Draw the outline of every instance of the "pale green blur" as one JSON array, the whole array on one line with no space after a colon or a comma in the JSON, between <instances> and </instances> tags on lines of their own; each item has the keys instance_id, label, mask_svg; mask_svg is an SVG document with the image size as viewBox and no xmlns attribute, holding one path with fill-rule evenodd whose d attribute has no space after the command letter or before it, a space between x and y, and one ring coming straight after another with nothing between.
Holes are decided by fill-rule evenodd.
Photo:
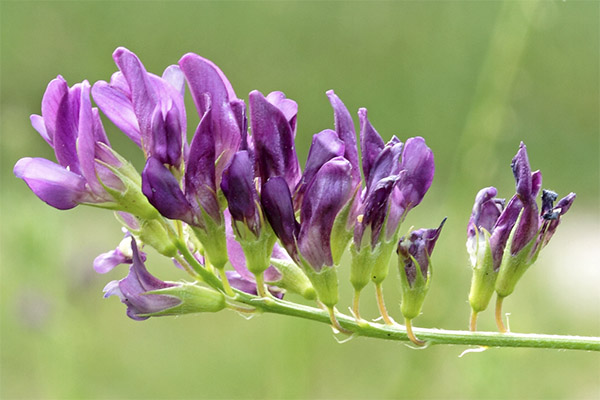
<instances>
[{"instance_id":1,"label":"pale green blur","mask_svg":"<svg viewBox=\"0 0 600 400\"><path fill-rule=\"evenodd\" d=\"M513 331L600 336L599 261L600 218L599 205L599 2L486 2L37 2L1 1L1 17L1 263L0 398L104 398L108 399L227 398L596 398L600 392L598 354L544 350L495 349L458 358L464 347L439 346L416 352L402 344L361 338L337 345L328 326L283 316L263 315L247 321L231 311L193 316L152 318L143 322L129 320L117 298L102 299L102 288L108 281L126 276L124 265L105 275L95 274L91 266L96 255L116 247L122 236L119 225L107 211L80 207L63 213L46 206L12 175L12 167L21 156L53 157L51 150L29 124L29 114L40 112L40 102L47 83L59 73L69 82L107 80L116 69L111 52L122 44L138 54L149 71L159 73L187 52L195 52L216 62L228 76L240 99L256 88L265 94L278 89L299 103L297 149L304 164L312 134L333 126L333 114L324 92L333 88L355 117L359 107L368 107L370 120L386 141L394 133L400 138L422 135L435 153L437 170L433 186L421 205L411 212L402 229L436 227L445 216L449 218L433 255L434 274L422 315L413 320L414 326L467 329L469 313L468 296L471 274L465 246L466 226L476 192L484 186L494 185L505 198L515 192L510 162L522 139L527 145L533 169L542 169L545 186L563 195L576 191L578 198L553 239L504 304ZM114 147L142 168L142 153L105 118L105 126ZM177 280L185 277L168 259L150 251L147 268L161 279ZM384 285L389 312L400 321L398 276L394 264ZM340 309L345 312L351 304L348 257L340 272ZM362 316L376 317L373 286L363 290ZM491 309L480 314L479 329L495 330ZM190 101L188 131L191 136L198 120Z\"/></svg>"}]
</instances>

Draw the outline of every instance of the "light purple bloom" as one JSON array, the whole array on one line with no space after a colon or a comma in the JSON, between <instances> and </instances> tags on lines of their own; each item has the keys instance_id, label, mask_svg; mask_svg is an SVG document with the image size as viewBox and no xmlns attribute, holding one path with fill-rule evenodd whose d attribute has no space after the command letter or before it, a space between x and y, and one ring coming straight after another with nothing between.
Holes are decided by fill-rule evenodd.
<instances>
[{"instance_id":1,"label":"light purple bloom","mask_svg":"<svg viewBox=\"0 0 600 400\"><path fill-rule=\"evenodd\" d=\"M102 185L107 186L113 190L120 192L125 190L124 184L106 165L117 169L122 166L112 153L97 110L92 108L89 95L91 87L86 80L69 88L63 77L59 76L50 82L42 100L42 116L36 115L31 116L32 125L54 149L58 164L42 158L24 158L18 161L14 168L14 172L17 177L24 179L33 192L41 199L57 209L70 209L81 203L104 203L110 207L116 207L115 200Z\"/></svg>"},{"instance_id":2,"label":"light purple bloom","mask_svg":"<svg viewBox=\"0 0 600 400\"><path fill-rule=\"evenodd\" d=\"M144 320L149 318L148 314L158 313L175 307L181 304L181 300L172 296L156 294L148 294L147 292L178 286L176 284L164 282L151 275L146 268L142 260L134 239L131 243L132 255L132 264L127 277L119 281L113 281L107 284L104 290L105 293L104 298L115 295L118 296L123 304L127 305L127 315L134 320Z\"/></svg>"},{"instance_id":3,"label":"light purple bloom","mask_svg":"<svg viewBox=\"0 0 600 400\"><path fill-rule=\"evenodd\" d=\"M114 250L98 255L93 262L93 266L95 271L102 274L109 272L115 267L121 264L133 264L132 242L134 238L128 233L118 246ZM146 261L146 255L142 252L138 252L142 261Z\"/></svg>"},{"instance_id":4,"label":"light purple bloom","mask_svg":"<svg viewBox=\"0 0 600 400\"><path fill-rule=\"evenodd\" d=\"M95 84L92 91L94 99L101 109L117 127L118 127L138 145L143 148L146 157L155 157L163 163L177 168L181 166L187 124L184 100L184 81L182 72L177 65L168 66L161 77L148 73L137 56L126 48L118 47L112 55L120 71L112 75L110 84L101 80Z\"/></svg>"}]
</instances>

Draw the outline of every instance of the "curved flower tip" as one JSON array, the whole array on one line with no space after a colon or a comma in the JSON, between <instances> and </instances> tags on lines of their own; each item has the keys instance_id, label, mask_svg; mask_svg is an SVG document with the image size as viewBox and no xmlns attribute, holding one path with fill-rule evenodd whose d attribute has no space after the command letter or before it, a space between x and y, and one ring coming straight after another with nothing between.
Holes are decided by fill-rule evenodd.
<instances>
[{"instance_id":1,"label":"curved flower tip","mask_svg":"<svg viewBox=\"0 0 600 400\"><path fill-rule=\"evenodd\" d=\"M285 94L280 91L276 91L269 93L266 97L267 100L281 111L290 125L295 138L296 130L296 124L298 109L298 105L294 100L286 98Z\"/></svg>"},{"instance_id":2,"label":"curved flower tip","mask_svg":"<svg viewBox=\"0 0 600 400\"><path fill-rule=\"evenodd\" d=\"M148 314L158 313L175 307L183 302L176 297L157 294L148 294L148 292L179 286L178 285L161 281L150 274L146 268L143 262L134 239L131 240L132 260L132 265L126 278L119 281L112 281L104 287L105 298L114 295L118 296L122 302L127 306L127 315L134 320L144 320L150 317Z\"/></svg>"},{"instance_id":3,"label":"curved flower tip","mask_svg":"<svg viewBox=\"0 0 600 400\"><path fill-rule=\"evenodd\" d=\"M484 229L490 233L492 233L495 224L504 208L505 200L494 198L497 194L497 189L494 187L487 187L479 191L476 197L475 202L468 225L468 239L476 236L478 230Z\"/></svg>"},{"instance_id":4,"label":"curved flower tip","mask_svg":"<svg viewBox=\"0 0 600 400\"><path fill-rule=\"evenodd\" d=\"M372 125L367 116L367 108L360 108L358 112L360 124L360 141L363 173L365 177L369 177L371 168L374 164L376 159L385 146L384 141Z\"/></svg>"},{"instance_id":5,"label":"curved flower tip","mask_svg":"<svg viewBox=\"0 0 600 400\"><path fill-rule=\"evenodd\" d=\"M361 179L359 167L358 152L356 137L356 133L351 115L345 105L333 90L328 90L326 94L334 111L334 120L335 130L339 137L345 144L345 149L344 156L350 163L352 167L352 180L355 185L359 183Z\"/></svg>"},{"instance_id":6,"label":"curved flower tip","mask_svg":"<svg viewBox=\"0 0 600 400\"><path fill-rule=\"evenodd\" d=\"M307 186L310 183L317 172L326 162L336 157L343 156L345 149L344 143L340 140L335 131L327 129L320 132L314 135L312 141L303 174L295 189L294 198L294 203L295 209L299 209Z\"/></svg>"},{"instance_id":7,"label":"curved flower tip","mask_svg":"<svg viewBox=\"0 0 600 400\"><path fill-rule=\"evenodd\" d=\"M434 155L431 149L426 145L425 140L421 137L410 138L406 141L402 155L402 164L401 168L406 171L403 175L401 181L398 186L402 194L402 199L401 203L404 209L408 210L418 205L422 200L432 183L435 171Z\"/></svg>"},{"instance_id":8,"label":"curved flower tip","mask_svg":"<svg viewBox=\"0 0 600 400\"><path fill-rule=\"evenodd\" d=\"M27 157L19 160L15 165L13 171L16 177L24 180L32 191L42 200L51 206L61 210L65 210L73 208L82 202L91 201L86 185L85 179L81 176L68 170L57 164L48 160L41 158L31 158Z\"/></svg>"}]
</instances>

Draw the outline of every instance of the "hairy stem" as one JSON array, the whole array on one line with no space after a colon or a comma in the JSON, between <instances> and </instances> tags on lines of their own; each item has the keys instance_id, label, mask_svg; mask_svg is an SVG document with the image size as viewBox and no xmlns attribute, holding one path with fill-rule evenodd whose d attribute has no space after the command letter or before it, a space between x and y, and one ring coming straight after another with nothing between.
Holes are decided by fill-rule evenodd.
<instances>
[{"instance_id":1,"label":"hairy stem","mask_svg":"<svg viewBox=\"0 0 600 400\"><path fill-rule=\"evenodd\" d=\"M414 334L431 345L438 344L447 344L498 347L517 347L600 351L600 337L567 336L536 334L481 332L477 332L435 329L413 328ZM292 316L324 323L328 325L332 324L330 311L276 299L263 299L237 291L235 300L265 312ZM402 341L409 341L407 330L401 324L389 325L374 323L363 320L359 322L353 317L338 312L335 316L337 322L341 327L357 336L361 336L382 339Z\"/></svg>"}]
</instances>

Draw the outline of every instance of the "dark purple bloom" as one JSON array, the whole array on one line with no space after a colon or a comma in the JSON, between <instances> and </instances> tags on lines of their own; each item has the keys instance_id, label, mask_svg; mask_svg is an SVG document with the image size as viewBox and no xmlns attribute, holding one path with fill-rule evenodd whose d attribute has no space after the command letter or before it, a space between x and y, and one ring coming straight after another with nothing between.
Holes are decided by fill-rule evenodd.
<instances>
[{"instance_id":1,"label":"dark purple bloom","mask_svg":"<svg viewBox=\"0 0 600 400\"><path fill-rule=\"evenodd\" d=\"M353 170L351 170L353 186L356 186L360 184L361 179L359 167L357 143L356 138L356 134L353 121L351 116L344 104L335 93L332 89L326 92L333 109L334 109L334 118L335 130L339 138L344 144L344 156L349 162Z\"/></svg>"},{"instance_id":2,"label":"dark purple bloom","mask_svg":"<svg viewBox=\"0 0 600 400\"><path fill-rule=\"evenodd\" d=\"M295 210L299 209L307 186L321 167L328 161L339 156L343 156L345 150L345 146L334 131L327 129L314 135L312 140L303 175L297 185L294 195L294 200Z\"/></svg>"},{"instance_id":3,"label":"dark purple bloom","mask_svg":"<svg viewBox=\"0 0 600 400\"><path fill-rule=\"evenodd\" d=\"M230 164L223 173L223 177L221 183L221 188L228 202L228 208L233 220L245 224L257 239L260 236L261 226L260 204L258 194L255 187L253 164L249 156L247 151L240 151L235 154Z\"/></svg>"},{"instance_id":4,"label":"dark purple bloom","mask_svg":"<svg viewBox=\"0 0 600 400\"><path fill-rule=\"evenodd\" d=\"M349 161L342 157L336 157L324 164L307 187L300 211L300 230L298 234L298 247L302 255L315 271L319 272L324 266L332 266L333 262L330 242L333 225L338 214L351 198L353 193L352 176L352 167Z\"/></svg>"},{"instance_id":5,"label":"dark purple bloom","mask_svg":"<svg viewBox=\"0 0 600 400\"><path fill-rule=\"evenodd\" d=\"M189 86L196 107L201 118L205 117L210 108L211 112L207 128L211 133L214 146L216 164L216 176L219 181L222 172L233 156L237 152L241 142L246 139L246 112L244 103L237 98L232 86L220 69L211 61L192 53L188 53L180 59L179 65L184 74Z\"/></svg>"},{"instance_id":6,"label":"dark purple bloom","mask_svg":"<svg viewBox=\"0 0 600 400\"><path fill-rule=\"evenodd\" d=\"M291 195L288 185L283 177L273 177L262 185L261 194L261 203L266 217L271 227L291 257L297 262L299 262L297 247L297 237L300 227L295 218Z\"/></svg>"},{"instance_id":7,"label":"dark purple bloom","mask_svg":"<svg viewBox=\"0 0 600 400\"><path fill-rule=\"evenodd\" d=\"M216 185L214 144L210 130L211 112L209 108L199 125L190 147L189 156L186 165L184 180L185 194L179 183L172 173L155 156L148 159L142 175L142 190L150 202L163 215L168 218L181 220L193 226L204 227L205 223L202 210L218 224L222 222L221 213L217 198Z\"/></svg>"},{"instance_id":8,"label":"dark purple bloom","mask_svg":"<svg viewBox=\"0 0 600 400\"><path fill-rule=\"evenodd\" d=\"M135 240L132 240L131 245L133 261L127 277L119 281L112 281L104 287L105 298L114 295L118 296L127 307L127 315L134 320L144 320L149 318L149 314L157 313L163 311L173 308L181 304L181 300L173 296L154 294L147 294L147 292L178 286L176 284L164 282L151 275L146 268L140 256Z\"/></svg>"},{"instance_id":9,"label":"dark purple bloom","mask_svg":"<svg viewBox=\"0 0 600 400\"><path fill-rule=\"evenodd\" d=\"M179 168L182 160L186 128L186 117L184 99L184 77L178 66L172 65L165 70L162 77L148 73L137 56L126 48L118 47L112 55L120 71L112 75L110 84L101 80L95 84L93 90L94 100L111 121L144 150L146 157L155 157L163 163Z\"/></svg>"},{"instance_id":10,"label":"dark purple bloom","mask_svg":"<svg viewBox=\"0 0 600 400\"><path fill-rule=\"evenodd\" d=\"M253 91L249 94L250 120L257 172L263 184L271 177L280 176L284 178L292 192L300 178L300 168L295 149L294 138L294 132L289 119L290 115L285 115L284 110L291 114L289 105L283 102L282 96L272 96L273 104L258 91ZM283 111L277 106L285 106ZM295 116L291 119L295 121Z\"/></svg>"},{"instance_id":11,"label":"dark purple bloom","mask_svg":"<svg viewBox=\"0 0 600 400\"><path fill-rule=\"evenodd\" d=\"M126 188L124 183L110 168L117 169L123 166L111 150L97 110L92 108L89 95L90 87L87 81L77 84L70 89L63 77L59 76L50 82L42 100L42 116L32 115L31 120L34 127L40 134L54 149L58 164L42 158L24 158L18 161L14 168L15 175L24 180L36 195L51 206L60 209L70 209L81 203L105 203L106 207L116 208L116 199L103 185L115 192L124 192Z\"/></svg>"},{"instance_id":12,"label":"dark purple bloom","mask_svg":"<svg viewBox=\"0 0 600 400\"><path fill-rule=\"evenodd\" d=\"M374 249L379 242L382 229L386 227L384 240L389 241L393 239L397 232L401 222L409 211L421 202L432 182L435 168L434 164L433 153L425 143L424 139L420 137L411 138L404 144L394 136L386 145L368 119L366 109L362 108L359 110L361 145L363 153L362 164L366 185L362 198L362 219L355 225L354 242L358 249L362 246L364 232L369 228L371 245Z\"/></svg>"},{"instance_id":13,"label":"dark purple bloom","mask_svg":"<svg viewBox=\"0 0 600 400\"><path fill-rule=\"evenodd\" d=\"M418 275L417 268L419 268L423 277L428 281L430 259L432 252L446 220L445 218L437 229L420 229L412 232L406 237L401 238L398 245L398 252L400 259L404 264L404 269L409 285L412 287Z\"/></svg>"}]
</instances>

